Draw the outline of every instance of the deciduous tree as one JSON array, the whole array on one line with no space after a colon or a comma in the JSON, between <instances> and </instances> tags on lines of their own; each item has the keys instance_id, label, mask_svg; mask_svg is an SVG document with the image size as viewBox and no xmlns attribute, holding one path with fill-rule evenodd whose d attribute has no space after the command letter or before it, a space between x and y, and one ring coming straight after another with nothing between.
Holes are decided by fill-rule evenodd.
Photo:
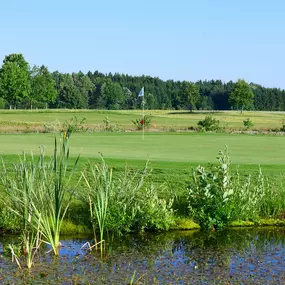
<instances>
[{"instance_id":1,"label":"deciduous tree","mask_svg":"<svg viewBox=\"0 0 285 285\"><path fill-rule=\"evenodd\" d=\"M236 83L233 91L230 93L229 98L229 102L231 106L235 108L240 109L242 114L244 108L246 108L250 107L253 103L254 94L248 83L245 80L239 79Z\"/></svg>"},{"instance_id":2,"label":"deciduous tree","mask_svg":"<svg viewBox=\"0 0 285 285\"><path fill-rule=\"evenodd\" d=\"M57 96L57 91L55 87L55 82L51 74L46 66L42 65L41 67L34 66L32 70L31 79L31 92L30 101L31 105L34 105L38 107L44 107L50 102L55 102L55 100Z\"/></svg>"},{"instance_id":3,"label":"deciduous tree","mask_svg":"<svg viewBox=\"0 0 285 285\"><path fill-rule=\"evenodd\" d=\"M200 96L199 90L197 86L193 83L187 81L183 81L182 84L180 92L180 98L182 103L184 107L189 109L191 111L194 109L196 109L196 105L199 100Z\"/></svg>"},{"instance_id":4,"label":"deciduous tree","mask_svg":"<svg viewBox=\"0 0 285 285\"><path fill-rule=\"evenodd\" d=\"M0 97L6 99L10 106L16 107L23 99L29 97L31 89L30 78L29 66L22 54L11 54L4 57L3 64L0 70Z\"/></svg>"}]
</instances>

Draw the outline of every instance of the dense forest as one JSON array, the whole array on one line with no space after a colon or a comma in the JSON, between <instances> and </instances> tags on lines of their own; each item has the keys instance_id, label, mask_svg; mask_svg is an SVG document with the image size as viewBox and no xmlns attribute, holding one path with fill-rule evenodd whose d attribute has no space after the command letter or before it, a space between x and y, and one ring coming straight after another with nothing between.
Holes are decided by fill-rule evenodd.
<instances>
[{"instance_id":1,"label":"dense forest","mask_svg":"<svg viewBox=\"0 0 285 285\"><path fill-rule=\"evenodd\" d=\"M234 93L237 84L231 81L226 83L220 80L200 81L195 82L170 80L164 81L157 77L145 76L134 76L116 73L103 74L98 71L84 73L80 71L76 73L71 73L50 72L45 65L30 67L22 54L12 54L5 56L0 72L0 108L62 108L85 109L140 109L142 104L142 97L137 96L144 85L144 101L146 109L169 109L228 110L236 108L241 108L253 110L285 111L285 91L277 88L266 88L254 83L245 83L252 95L243 107L232 103L231 97L239 92Z\"/></svg>"}]
</instances>

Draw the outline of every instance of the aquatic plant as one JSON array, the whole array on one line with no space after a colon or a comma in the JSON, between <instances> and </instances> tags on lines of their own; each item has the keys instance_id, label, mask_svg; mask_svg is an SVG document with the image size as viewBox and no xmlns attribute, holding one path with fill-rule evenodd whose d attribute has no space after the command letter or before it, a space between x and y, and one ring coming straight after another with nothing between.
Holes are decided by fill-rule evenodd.
<instances>
[{"instance_id":1,"label":"aquatic plant","mask_svg":"<svg viewBox=\"0 0 285 285\"><path fill-rule=\"evenodd\" d=\"M22 224L21 243L26 260L26 264L29 269L32 267L35 254L39 248L41 242L40 239L40 224L35 222L35 216L32 209L33 207L33 193L35 185L37 170L33 155L31 155L30 162L27 159L26 155L23 153L23 159L20 158L20 162L14 165L15 176L10 177L8 174L4 163L2 160L2 171L1 180L10 200L6 205L7 205L11 212L15 213L20 219ZM15 260L19 268L21 268L20 262L16 253L15 255L15 245L8 245L12 255L12 260Z\"/></svg>"},{"instance_id":2,"label":"aquatic plant","mask_svg":"<svg viewBox=\"0 0 285 285\"><path fill-rule=\"evenodd\" d=\"M40 157L39 170L39 179L36 191L32 191L34 195L32 200L33 212L35 213L36 221L36 225L40 225L39 228L42 235L45 240L52 248L55 255L58 255L58 252L60 244L59 240L62 223L68 209L71 200L74 194L74 190L76 189L76 183L72 191L68 191L69 184L77 165L80 156L78 156L70 171L68 170L69 162L69 141L71 133L70 128L67 131L63 133L59 150L58 149L57 139L55 137L54 154L53 159L48 164L44 163L44 157L43 152Z\"/></svg>"},{"instance_id":3,"label":"aquatic plant","mask_svg":"<svg viewBox=\"0 0 285 285\"><path fill-rule=\"evenodd\" d=\"M93 227L95 241L97 245L96 232L96 220L98 225L100 234L100 244L101 254L103 251L104 235L106 219L109 202L110 195L112 190L112 169L109 169L102 156L102 163L97 165L90 166L89 169L92 176L87 178L83 171L82 175L88 187L88 199L90 211L90 216ZM92 180L92 182L88 181Z\"/></svg>"},{"instance_id":4,"label":"aquatic plant","mask_svg":"<svg viewBox=\"0 0 285 285\"><path fill-rule=\"evenodd\" d=\"M9 174L6 170L5 164L3 163L2 183L10 199L9 203L10 209L20 217L23 225L22 229L26 240L30 240L30 234L36 230L36 236L38 231L41 235L44 242L50 244L51 248L55 255L58 255L59 245L59 238L62 223L75 190L68 192L69 183L78 162L79 156L77 158L71 170L68 170L69 154L69 141L71 133L69 128L62 136L60 147L58 150L57 140L55 137L54 154L47 163L45 160L44 152L41 148L39 159L36 162L32 153L29 161L24 153L22 160L20 157L20 163L14 165L14 174Z\"/></svg>"},{"instance_id":5,"label":"aquatic plant","mask_svg":"<svg viewBox=\"0 0 285 285\"><path fill-rule=\"evenodd\" d=\"M129 169L126 165L124 170L113 174L113 170L106 163L102 156L101 163L94 165L90 164L86 171L82 173L87 186L87 190L82 192L79 196L82 201L89 205L90 217L93 226L95 241L97 243L95 231L99 228L100 236L100 242L102 242L105 230L111 231L120 234L134 230L144 231L145 230L164 230L169 228L174 222L174 216L172 208L172 199L167 201L158 197L157 188L153 185L144 186L144 180L149 175L148 166L148 162L143 170L136 170Z\"/></svg>"}]
</instances>

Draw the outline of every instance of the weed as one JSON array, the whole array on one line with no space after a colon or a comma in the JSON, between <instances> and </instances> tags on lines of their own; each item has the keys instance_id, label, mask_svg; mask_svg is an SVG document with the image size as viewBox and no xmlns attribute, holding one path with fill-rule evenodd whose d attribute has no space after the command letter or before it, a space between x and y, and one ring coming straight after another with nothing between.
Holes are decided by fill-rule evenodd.
<instances>
[{"instance_id":1,"label":"weed","mask_svg":"<svg viewBox=\"0 0 285 285\"><path fill-rule=\"evenodd\" d=\"M116 132L121 131L121 129L118 125L118 122L117 122L114 124L112 124L108 117L109 116L106 116L103 121L104 125L104 131L112 132Z\"/></svg>"},{"instance_id":2,"label":"weed","mask_svg":"<svg viewBox=\"0 0 285 285\"><path fill-rule=\"evenodd\" d=\"M244 126L246 129L247 130L254 126L254 125L251 119L250 118L248 118L244 120L243 121Z\"/></svg>"},{"instance_id":3,"label":"weed","mask_svg":"<svg viewBox=\"0 0 285 285\"><path fill-rule=\"evenodd\" d=\"M57 133L60 129L60 123L58 119L55 120L50 122L45 122L43 126L44 129L43 130L44 133Z\"/></svg>"},{"instance_id":4,"label":"weed","mask_svg":"<svg viewBox=\"0 0 285 285\"><path fill-rule=\"evenodd\" d=\"M70 119L65 121L62 126L62 131L69 130L74 133L77 132L82 132L86 131L85 125L86 119L84 116L82 119L78 119L77 116L75 116L71 118Z\"/></svg>"}]
</instances>

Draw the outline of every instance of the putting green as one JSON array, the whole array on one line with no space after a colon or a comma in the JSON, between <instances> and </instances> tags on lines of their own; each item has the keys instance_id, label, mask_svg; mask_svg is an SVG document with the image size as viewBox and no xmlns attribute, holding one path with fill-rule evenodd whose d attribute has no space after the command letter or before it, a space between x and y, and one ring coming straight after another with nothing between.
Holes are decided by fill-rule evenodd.
<instances>
[{"instance_id":1,"label":"putting green","mask_svg":"<svg viewBox=\"0 0 285 285\"><path fill-rule=\"evenodd\" d=\"M123 160L148 160L159 163L165 162L171 164L176 162L185 163L200 163L215 162L219 150L224 149L225 145L228 146L232 163L241 165L252 164L280 165L285 163L285 136L260 135L223 134L205 133L146 133L143 141L141 133L136 132L134 133L77 133L72 135L71 144L71 155L75 156L80 152L82 157L98 157L100 152L107 158ZM54 146L54 134L2 134L0 137L0 156L20 154L22 150L36 154L38 153L40 144L44 146L47 154L51 154Z\"/></svg>"}]
</instances>

